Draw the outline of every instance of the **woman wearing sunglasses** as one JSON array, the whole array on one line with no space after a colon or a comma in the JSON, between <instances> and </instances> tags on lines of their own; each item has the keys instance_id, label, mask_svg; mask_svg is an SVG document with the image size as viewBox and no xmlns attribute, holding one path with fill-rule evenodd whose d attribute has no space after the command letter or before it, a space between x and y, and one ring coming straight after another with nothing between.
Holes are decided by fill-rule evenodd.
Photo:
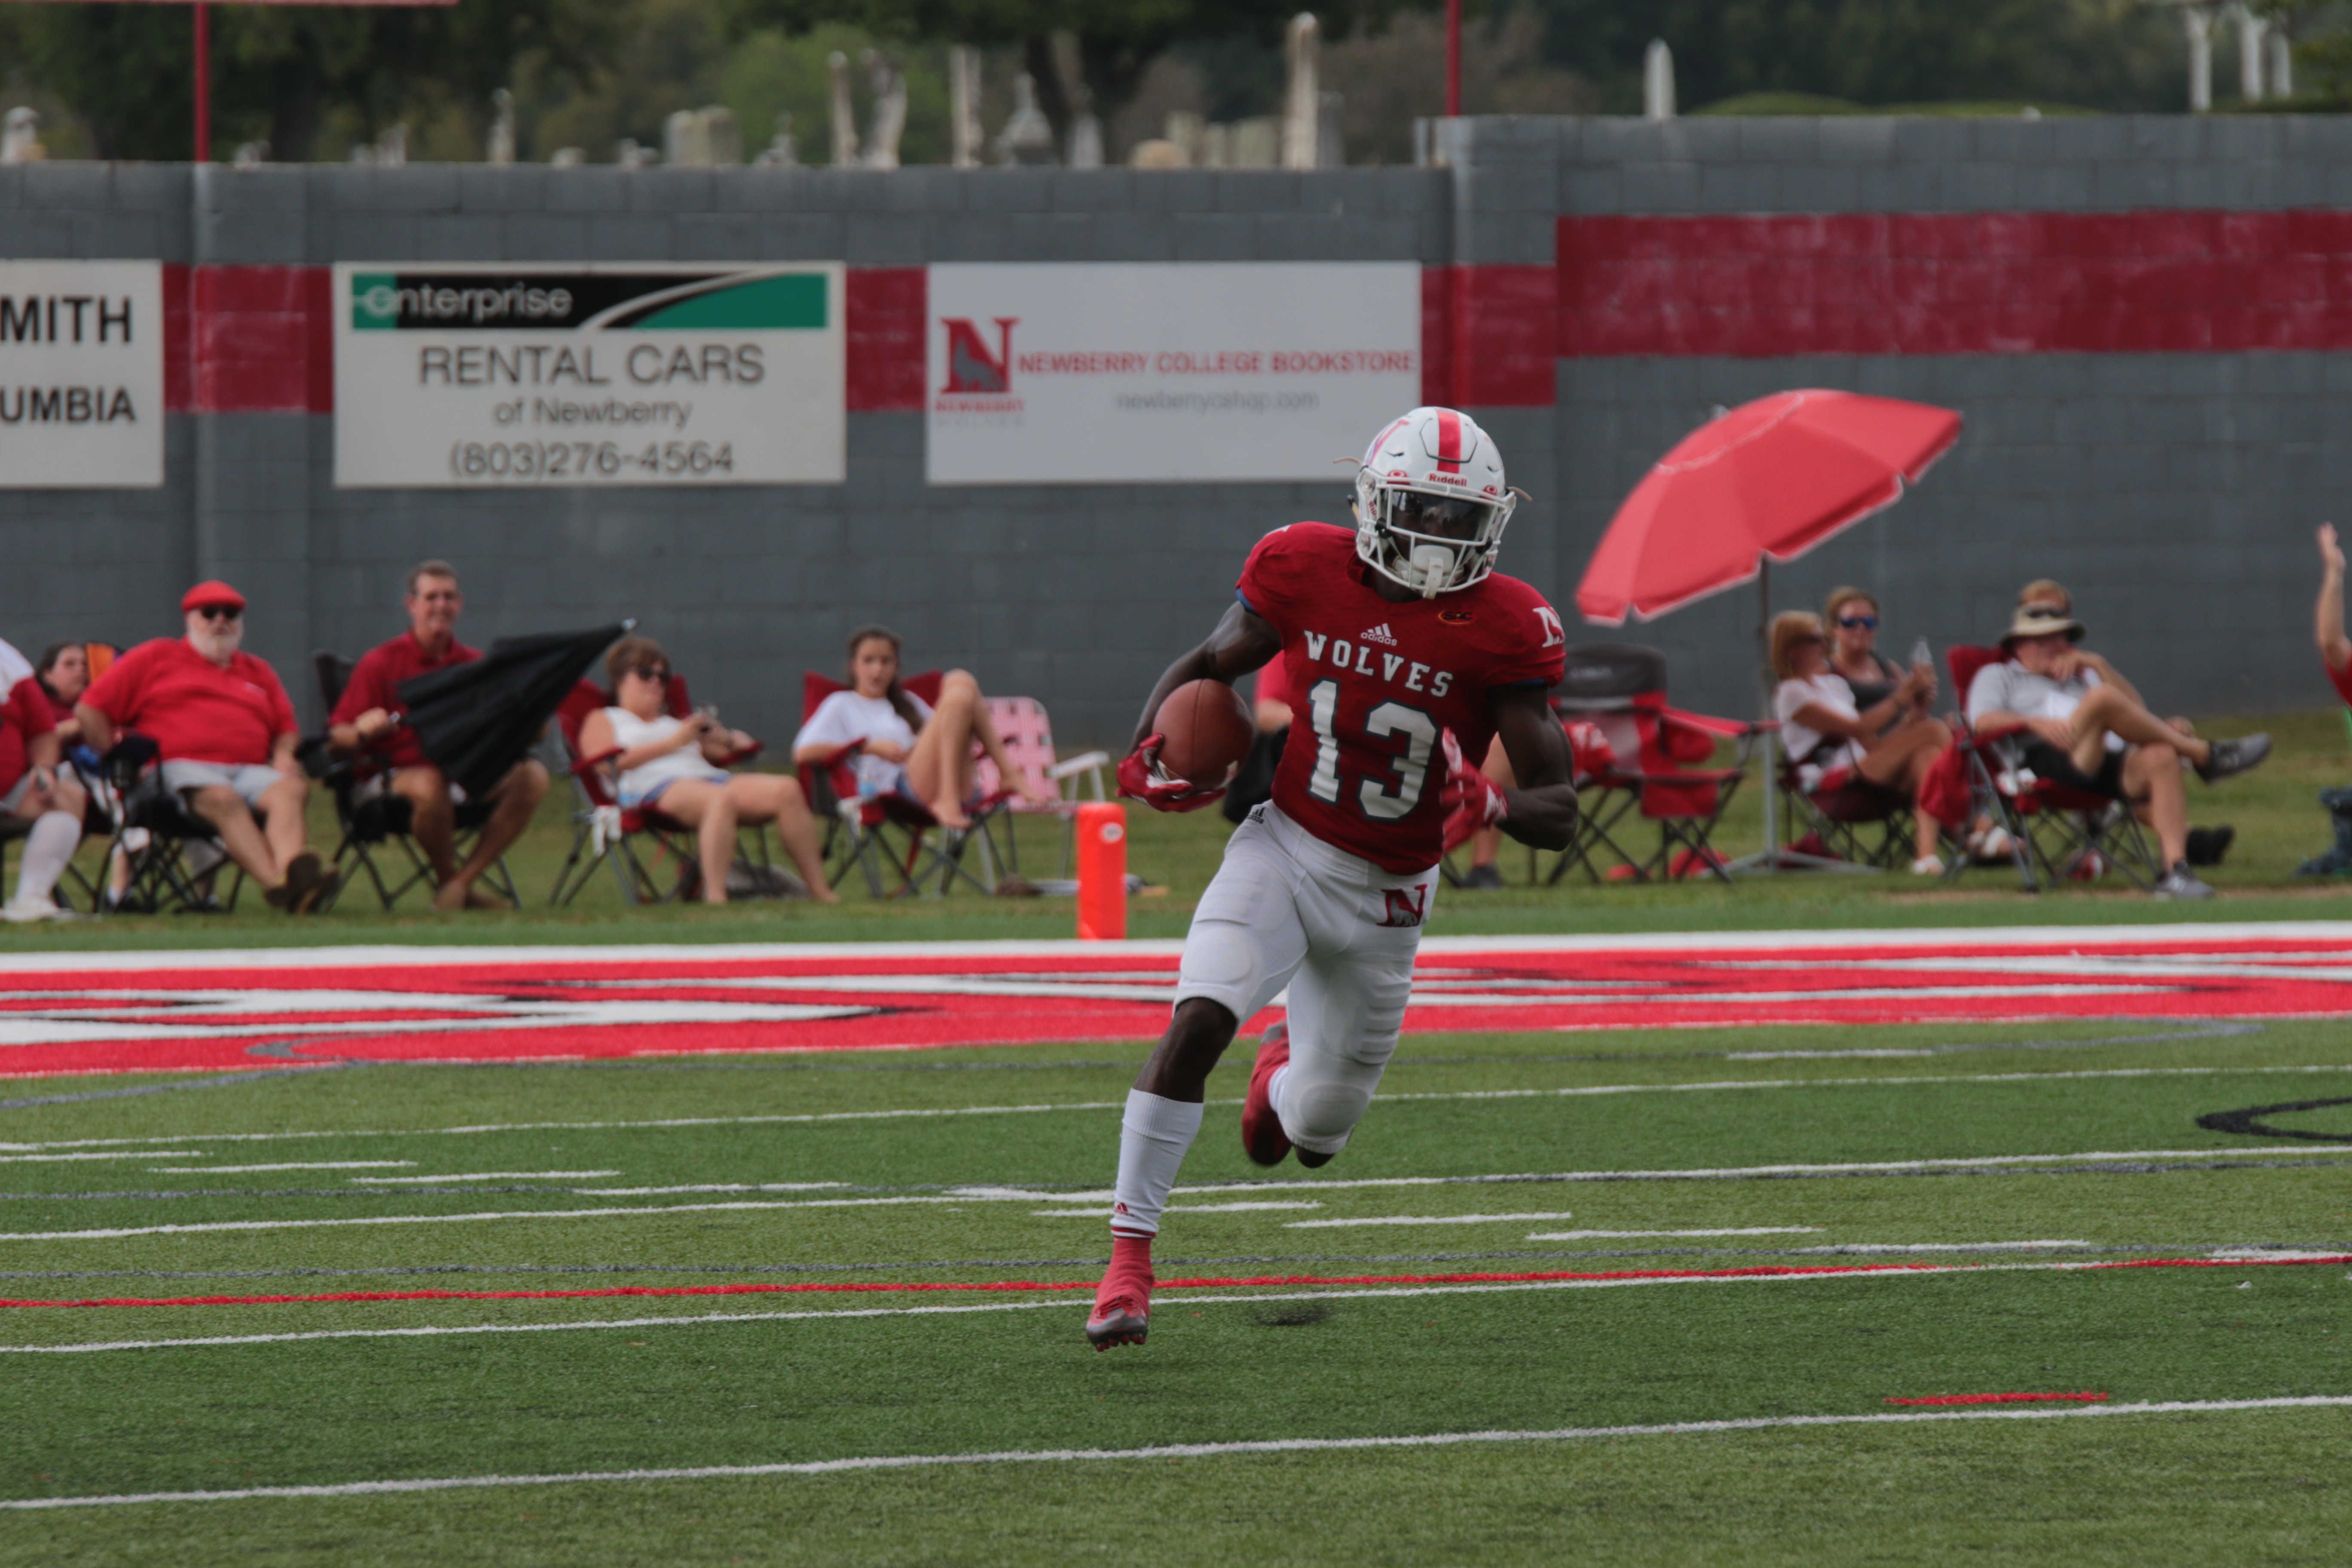
<instances>
[{"instance_id":1,"label":"woman wearing sunglasses","mask_svg":"<svg viewBox=\"0 0 2352 1568\"><path fill-rule=\"evenodd\" d=\"M589 714L581 726L580 747L586 757L611 754L621 805L653 810L697 831L703 901L727 902L727 874L737 855L737 826L775 822L782 841L814 900L828 903L839 901L824 877L815 822L797 781L790 775L729 772L721 761L751 746L751 736L721 727L707 711L678 719L668 711L670 665L661 646L648 637L624 637L606 657L615 704Z\"/></svg>"},{"instance_id":2,"label":"woman wearing sunglasses","mask_svg":"<svg viewBox=\"0 0 2352 1568\"><path fill-rule=\"evenodd\" d=\"M1859 709L1865 712L1880 705L1906 681L1906 671L1876 651L1875 640L1881 616L1875 598L1857 587L1841 587L1829 595L1822 616L1830 636L1828 660L1832 671L1845 680ZM1936 693L1932 668L1923 688L1913 679L1913 689L1918 693L1908 711L1899 712L1880 732L1909 718L1926 715Z\"/></svg>"}]
</instances>

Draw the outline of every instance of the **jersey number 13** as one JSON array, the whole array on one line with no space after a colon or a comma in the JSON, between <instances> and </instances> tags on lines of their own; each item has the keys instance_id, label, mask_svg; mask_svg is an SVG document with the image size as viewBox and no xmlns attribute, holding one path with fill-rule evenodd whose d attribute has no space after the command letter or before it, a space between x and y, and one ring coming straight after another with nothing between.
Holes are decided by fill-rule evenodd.
<instances>
[{"instance_id":1,"label":"jersey number 13","mask_svg":"<svg viewBox=\"0 0 2352 1568\"><path fill-rule=\"evenodd\" d=\"M1428 713L1390 700L1373 708L1364 718L1364 733L1375 742L1403 735L1407 749L1388 758L1393 779L1363 778L1357 792L1357 802L1366 816L1377 820L1394 820L1409 815L1419 803L1437 742L1439 728ZM1318 748L1307 792L1316 798L1335 805L1340 801L1339 743L1336 727L1339 686L1334 679L1318 681L1309 690L1309 713Z\"/></svg>"}]
</instances>

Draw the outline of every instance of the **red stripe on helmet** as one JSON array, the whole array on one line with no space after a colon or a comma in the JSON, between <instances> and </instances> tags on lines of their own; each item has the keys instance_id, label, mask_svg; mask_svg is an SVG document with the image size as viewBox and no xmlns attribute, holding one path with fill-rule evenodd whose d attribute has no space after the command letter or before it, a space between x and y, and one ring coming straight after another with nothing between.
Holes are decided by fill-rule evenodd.
<instances>
[{"instance_id":1,"label":"red stripe on helmet","mask_svg":"<svg viewBox=\"0 0 2352 1568\"><path fill-rule=\"evenodd\" d=\"M1438 468L1444 472L1457 473L1465 456L1463 448L1461 415L1454 411L1442 409L1438 413Z\"/></svg>"}]
</instances>

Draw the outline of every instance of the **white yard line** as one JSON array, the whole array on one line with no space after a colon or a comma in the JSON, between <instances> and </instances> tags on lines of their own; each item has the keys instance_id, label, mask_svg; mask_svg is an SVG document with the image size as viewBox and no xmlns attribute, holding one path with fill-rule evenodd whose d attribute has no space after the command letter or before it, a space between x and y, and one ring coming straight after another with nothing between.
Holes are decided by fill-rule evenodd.
<instances>
[{"instance_id":1,"label":"white yard line","mask_svg":"<svg viewBox=\"0 0 2352 1568\"><path fill-rule=\"evenodd\" d=\"M409 1160L384 1160L379 1161L302 1162L199 1166L172 1166L153 1168L150 1173L240 1173L310 1170L357 1170L412 1167L418 1162ZM168 1153L158 1157L186 1158L186 1154ZM357 1180L384 1178L352 1178Z\"/></svg>"},{"instance_id":2,"label":"white yard line","mask_svg":"<svg viewBox=\"0 0 2352 1568\"><path fill-rule=\"evenodd\" d=\"M1293 1211L1317 1209L1323 1205L1318 1202L1244 1202L1202 1205L1170 1205L1165 1212L1172 1214L1214 1214L1266 1211ZM1107 1198L1099 1206L1081 1208L1034 1210L1030 1217L1077 1218L1105 1220L1110 1215Z\"/></svg>"},{"instance_id":3,"label":"white yard line","mask_svg":"<svg viewBox=\"0 0 2352 1568\"><path fill-rule=\"evenodd\" d=\"M349 1178L355 1184L420 1184L436 1182L518 1179L588 1179L610 1177L621 1174L619 1170L585 1170L582 1171L518 1171ZM403 1164L414 1164L415 1162L397 1162Z\"/></svg>"},{"instance_id":4,"label":"white yard line","mask_svg":"<svg viewBox=\"0 0 2352 1568\"><path fill-rule=\"evenodd\" d=\"M2352 1406L2352 1395L2311 1395L2227 1400L2156 1401L2118 1404L1988 1406L1761 1417L1659 1424L1330 1438L1285 1438L1111 1449L1003 1450L931 1455L872 1456L745 1466L716 1466L541 1474L421 1478L313 1485L5 1500L0 1508L25 1510L165 1503L363 1496L506 1487L742 1479L970 1465L1171 1460L1237 1455L1395 1449L1652 1436L1694 1436L1805 1427L1908 1425L1932 1422L2108 1418L2144 1415L2207 1414Z\"/></svg>"},{"instance_id":5,"label":"white yard line","mask_svg":"<svg viewBox=\"0 0 2352 1568\"><path fill-rule=\"evenodd\" d=\"M1469 1214L1452 1215L1407 1215L1329 1218L1286 1223L1286 1228L1328 1228L1393 1226L1412 1226L1543 1222L1566 1220L1574 1217L1569 1211L1510 1214Z\"/></svg>"},{"instance_id":6,"label":"white yard line","mask_svg":"<svg viewBox=\"0 0 2352 1568\"><path fill-rule=\"evenodd\" d=\"M79 1161L128 1160L156 1158L184 1159L207 1157L203 1152L176 1149L142 1149L133 1151L45 1153L18 1153L0 1155L0 1163L48 1163ZM0 1147L16 1148L34 1148L42 1146L32 1144L6 1144ZM110 1140L107 1142L154 1142L159 1140Z\"/></svg>"},{"instance_id":7,"label":"white yard line","mask_svg":"<svg viewBox=\"0 0 2352 1568\"><path fill-rule=\"evenodd\" d=\"M102 1138L0 1143L0 1150L34 1151L103 1148L128 1143L165 1144L178 1140L230 1142L307 1139L415 1137L549 1131L625 1131L748 1125L814 1124L866 1121L1123 1110L1124 1100L603 1121L555 1121L432 1128L161 1135L142 1139ZM1381 1103L1592 1097L1638 1094L1983 1084L2139 1078L2352 1074L2352 1063L2274 1067L2193 1067L2040 1071L1960 1075L1916 1075L1587 1086L1550 1089L1381 1094ZM2166 1156L2268 1152L2275 1150L2166 1151ZM150 1150L150 1157L189 1157L170 1151ZM1209 1100L1212 1105L1239 1105L1235 1099Z\"/></svg>"},{"instance_id":8,"label":"white yard line","mask_svg":"<svg viewBox=\"0 0 2352 1568\"><path fill-rule=\"evenodd\" d=\"M1783 1235L1821 1234L1824 1227L1787 1226L1684 1229L1627 1230L1590 1229L1532 1233L1527 1238L1532 1240L1562 1240L1637 1238L1731 1237Z\"/></svg>"},{"instance_id":9,"label":"white yard line","mask_svg":"<svg viewBox=\"0 0 2352 1568\"><path fill-rule=\"evenodd\" d=\"M0 1344L0 1355L90 1352L362 1339L440 1337L491 1333L530 1333L820 1320L864 1320L1083 1308L1086 1300L1080 1292L1061 1292L1043 1300L872 1308L704 1313L630 1319L332 1330L54 1344ZM2143 1272L2098 1262L2066 1261L2000 1264L1958 1264L1774 1274L1741 1272L1633 1275L1613 1278L1258 1291L1234 1295L1171 1294L1161 1303L1192 1306L1275 1301L1386 1299L1696 1285L1740 1286L1919 1280L2008 1272ZM2334 1258L2337 1253L2263 1255L2280 1261L2302 1256Z\"/></svg>"}]
</instances>

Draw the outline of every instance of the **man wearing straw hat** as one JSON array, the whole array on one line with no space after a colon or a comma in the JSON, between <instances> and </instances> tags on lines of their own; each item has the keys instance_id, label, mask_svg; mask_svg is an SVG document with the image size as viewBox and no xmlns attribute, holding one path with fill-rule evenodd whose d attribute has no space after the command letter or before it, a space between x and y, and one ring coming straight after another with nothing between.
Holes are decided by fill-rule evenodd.
<instances>
[{"instance_id":1,"label":"man wearing straw hat","mask_svg":"<svg viewBox=\"0 0 2352 1568\"><path fill-rule=\"evenodd\" d=\"M2036 599L2019 605L2000 645L2004 658L1979 670L1966 697L1967 716L1977 732L2025 729L2021 760L2038 777L2071 789L2131 802L2137 816L2157 832L2168 872L2154 889L2160 898L2207 898L2213 890L2191 872L2187 857L2187 805L2179 761L2186 760L2207 783L2246 771L2264 760L2272 746L2267 733L2212 742L2185 732L2150 713L2124 686L2105 681L2078 647L2084 626L2055 603Z\"/></svg>"}]
</instances>

